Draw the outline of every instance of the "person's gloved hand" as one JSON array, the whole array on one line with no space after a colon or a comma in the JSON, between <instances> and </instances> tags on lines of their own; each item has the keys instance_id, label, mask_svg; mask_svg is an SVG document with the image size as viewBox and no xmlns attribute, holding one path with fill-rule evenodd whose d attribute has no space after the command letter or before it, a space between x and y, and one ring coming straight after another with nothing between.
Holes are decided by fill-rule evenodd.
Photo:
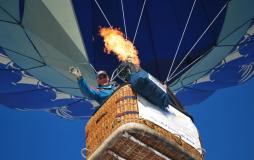
<instances>
[{"instance_id":1,"label":"person's gloved hand","mask_svg":"<svg viewBox=\"0 0 254 160\"><path fill-rule=\"evenodd\" d=\"M133 61L132 57L128 57L125 63L126 63L127 67L128 66L132 73L134 72L138 72L140 69L140 65L137 65L133 63Z\"/></svg>"},{"instance_id":2,"label":"person's gloved hand","mask_svg":"<svg viewBox=\"0 0 254 160\"><path fill-rule=\"evenodd\" d=\"M80 78L82 75L80 69L77 67L73 67L72 65L69 69L69 72L75 76L76 78Z\"/></svg>"}]
</instances>

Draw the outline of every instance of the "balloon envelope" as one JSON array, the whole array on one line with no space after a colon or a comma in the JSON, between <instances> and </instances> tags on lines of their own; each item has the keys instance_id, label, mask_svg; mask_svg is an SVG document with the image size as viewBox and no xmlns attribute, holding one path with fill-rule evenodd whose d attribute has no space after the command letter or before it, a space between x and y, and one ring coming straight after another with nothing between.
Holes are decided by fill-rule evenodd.
<instances>
[{"instance_id":1,"label":"balloon envelope","mask_svg":"<svg viewBox=\"0 0 254 160\"><path fill-rule=\"evenodd\" d=\"M123 0L123 4L118 0L111 0L107 1L101 0L94 1L82 0L61 0L63 1L41 0L36 1L30 0L1 0L0 5L0 45L2 49L0 56L0 71L1 93L0 103L10 108L25 109L41 109L68 118L80 117L90 115L93 111L91 103L96 103L82 96L75 78L71 76L68 70L69 66L78 66L91 86L96 85L94 68L98 70L102 69L111 73L120 63L115 56L105 54L103 50L104 46L102 38L98 34L99 27L109 27L108 21L114 27L120 28L125 34L129 40L133 41L139 53L142 68L163 82L172 66L173 77L169 82L170 87L184 105L191 105L201 102L211 95L218 89L236 85L244 82L253 77L252 57L253 21L254 13L252 8L254 1L248 0L236 0L232 1L222 0L213 0L197 1L195 4L174 62L173 60L177 49L194 1L164 0L159 1L153 0L142 1L130 0Z\"/></svg>"}]
</instances>

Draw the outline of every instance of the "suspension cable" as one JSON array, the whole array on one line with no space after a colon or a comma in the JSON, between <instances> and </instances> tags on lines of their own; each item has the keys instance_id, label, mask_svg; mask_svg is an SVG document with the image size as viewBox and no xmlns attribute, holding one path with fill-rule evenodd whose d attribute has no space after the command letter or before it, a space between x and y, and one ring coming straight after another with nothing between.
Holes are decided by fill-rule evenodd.
<instances>
[{"instance_id":1,"label":"suspension cable","mask_svg":"<svg viewBox=\"0 0 254 160\"><path fill-rule=\"evenodd\" d=\"M110 27L111 29L112 27L112 26L104 13L102 9L97 1L98 0L94 0L102 14Z\"/></svg>"},{"instance_id":2,"label":"suspension cable","mask_svg":"<svg viewBox=\"0 0 254 160\"><path fill-rule=\"evenodd\" d=\"M197 61L203 57L203 55L200 56L196 59L193 61L188 65L177 73L173 76L166 81L169 81L173 79L177 76L188 68Z\"/></svg>"},{"instance_id":3,"label":"suspension cable","mask_svg":"<svg viewBox=\"0 0 254 160\"><path fill-rule=\"evenodd\" d=\"M126 69L126 67L122 67L124 68L121 68L119 71L118 68L114 70L111 76L110 81L111 83L114 79L115 80L116 77L125 69ZM116 75L115 74L114 76L115 72L117 72Z\"/></svg>"},{"instance_id":4,"label":"suspension cable","mask_svg":"<svg viewBox=\"0 0 254 160\"><path fill-rule=\"evenodd\" d=\"M169 77L168 79L170 79L176 71L181 65L183 62L191 52L201 39L212 25L218 17L226 7L227 6L229 2L227 2L222 8L212 21L201 35L192 47L187 53L185 56L178 65Z\"/></svg>"},{"instance_id":5,"label":"suspension cable","mask_svg":"<svg viewBox=\"0 0 254 160\"><path fill-rule=\"evenodd\" d=\"M177 55L179 50L184 36L188 25L189 23L190 17L191 19L192 14L196 1L197 0L194 0L193 5L192 3L192 7L189 14L188 18L186 22L185 27L182 33L180 40L178 44L177 49L174 55L173 62L171 64L170 69L167 76L166 80L169 79L170 74L172 69Z\"/></svg>"},{"instance_id":6,"label":"suspension cable","mask_svg":"<svg viewBox=\"0 0 254 160\"><path fill-rule=\"evenodd\" d=\"M116 76L115 77L115 72L117 72L117 67L112 73L111 75L110 82L114 80Z\"/></svg>"},{"instance_id":7,"label":"suspension cable","mask_svg":"<svg viewBox=\"0 0 254 160\"><path fill-rule=\"evenodd\" d=\"M124 26L125 32L125 36L126 40L128 36L127 33L127 29L125 19L125 15L123 3L123 0L121 0L121 5L123 18Z\"/></svg>"},{"instance_id":8,"label":"suspension cable","mask_svg":"<svg viewBox=\"0 0 254 160\"><path fill-rule=\"evenodd\" d=\"M92 67L92 68L95 74L97 74L97 71L91 63L88 64Z\"/></svg>"},{"instance_id":9,"label":"suspension cable","mask_svg":"<svg viewBox=\"0 0 254 160\"><path fill-rule=\"evenodd\" d=\"M138 22L134 36L133 41L132 41L134 45L135 41L135 40L139 26L142 16L143 12L146 2L146 0L144 0L141 12L139 18Z\"/></svg>"}]
</instances>

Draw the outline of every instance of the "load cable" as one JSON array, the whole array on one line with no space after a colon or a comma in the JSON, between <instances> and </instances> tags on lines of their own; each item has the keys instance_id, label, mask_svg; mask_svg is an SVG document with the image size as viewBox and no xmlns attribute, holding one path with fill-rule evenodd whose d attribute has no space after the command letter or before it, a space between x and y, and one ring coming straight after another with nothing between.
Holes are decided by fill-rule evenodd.
<instances>
[{"instance_id":1,"label":"load cable","mask_svg":"<svg viewBox=\"0 0 254 160\"><path fill-rule=\"evenodd\" d=\"M166 80L168 80L172 69L177 55L179 50L184 36L188 25L189 23L190 17L191 19L192 14L196 1L197 0L194 0L193 5L192 3L192 7L191 9L187 20L183 31L179 42L177 48L176 52L175 52L173 60L171 64L170 69L167 76Z\"/></svg>"},{"instance_id":2,"label":"load cable","mask_svg":"<svg viewBox=\"0 0 254 160\"><path fill-rule=\"evenodd\" d=\"M187 53L175 69L172 73L168 78L166 81L168 82L170 78L171 80L172 76L174 76L174 74L184 61L192 51L194 48L202 38L207 32L208 30L219 16L226 7L227 6L229 2L226 2L226 3L214 18L210 24L209 24L205 30L194 44L192 47Z\"/></svg>"},{"instance_id":3,"label":"load cable","mask_svg":"<svg viewBox=\"0 0 254 160\"><path fill-rule=\"evenodd\" d=\"M123 3L123 0L121 0L121 6L123 18L124 27L125 31L125 36L126 40L128 36L127 33L127 29L125 19L125 15Z\"/></svg>"},{"instance_id":4,"label":"load cable","mask_svg":"<svg viewBox=\"0 0 254 160\"><path fill-rule=\"evenodd\" d=\"M111 29L112 27L112 26L105 14L97 1L98 0L94 0L102 14L110 27Z\"/></svg>"},{"instance_id":5,"label":"load cable","mask_svg":"<svg viewBox=\"0 0 254 160\"><path fill-rule=\"evenodd\" d=\"M132 43L134 44L135 42L136 37L139 27L140 23L143 13L144 8L146 3L146 0L144 0L141 12L139 18L138 22L134 36Z\"/></svg>"}]
</instances>

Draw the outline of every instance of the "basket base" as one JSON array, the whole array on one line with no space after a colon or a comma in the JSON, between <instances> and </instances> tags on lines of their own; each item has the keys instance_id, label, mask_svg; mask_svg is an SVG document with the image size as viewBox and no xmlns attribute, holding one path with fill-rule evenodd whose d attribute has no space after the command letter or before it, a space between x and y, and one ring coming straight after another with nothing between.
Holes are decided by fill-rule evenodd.
<instances>
[{"instance_id":1,"label":"basket base","mask_svg":"<svg viewBox=\"0 0 254 160\"><path fill-rule=\"evenodd\" d=\"M89 158L89 160L137 160L166 160L164 159L171 160L196 160L192 156L185 152L182 148L176 146L180 145L169 141L160 135L150 128L142 124L134 123L128 123L123 125L113 132L102 144Z\"/></svg>"}]
</instances>

